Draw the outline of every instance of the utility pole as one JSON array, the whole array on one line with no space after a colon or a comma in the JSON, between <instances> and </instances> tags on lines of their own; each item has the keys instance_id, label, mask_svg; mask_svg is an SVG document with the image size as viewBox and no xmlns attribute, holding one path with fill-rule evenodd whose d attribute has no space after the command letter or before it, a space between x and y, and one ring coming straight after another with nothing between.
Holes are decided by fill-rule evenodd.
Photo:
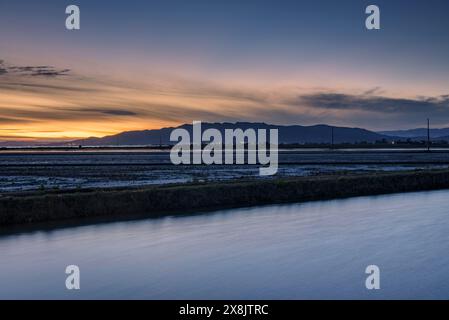
<instances>
[{"instance_id":1,"label":"utility pole","mask_svg":"<svg viewBox=\"0 0 449 320\"><path fill-rule=\"evenodd\" d=\"M427 122L427 151L430 152L430 120L428 117Z\"/></svg>"},{"instance_id":2,"label":"utility pole","mask_svg":"<svg viewBox=\"0 0 449 320\"><path fill-rule=\"evenodd\" d=\"M334 127L331 127L331 149L334 149Z\"/></svg>"}]
</instances>

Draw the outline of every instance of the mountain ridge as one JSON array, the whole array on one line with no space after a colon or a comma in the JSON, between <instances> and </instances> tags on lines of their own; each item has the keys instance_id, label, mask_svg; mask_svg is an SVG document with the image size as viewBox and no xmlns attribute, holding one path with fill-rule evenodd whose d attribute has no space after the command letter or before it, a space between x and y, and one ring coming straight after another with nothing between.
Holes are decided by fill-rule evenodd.
<instances>
[{"instance_id":1,"label":"mountain ridge","mask_svg":"<svg viewBox=\"0 0 449 320\"><path fill-rule=\"evenodd\" d=\"M427 139L427 128L416 128L414 129L399 130L381 131L376 132L383 135L405 138L419 138L426 137ZM433 128L431 129L430 130L430 137L433 138L447 138L449 135L449 128Z\"/></svg>"},{"instance_id":2,"label":"mountain ridge","mask_svg":"<svg viewBox=\"0 0 449 320\"><path fill-rule=\"evenodd\" d=\"M217 129L223 134L225 129L235 129L239 128L243 130L250 129L278 129L279 135L279 143L297 143L301 144L310 143L331 143L332 139L332 128L334 136L334 143L344 143L373 142L383 140L391 141L395 138L362 128L333 126L324 124L320 124L308 126L296 125L279 125L269 124L262 122L217 122L213 123L205 122L202 125L202 131L211 128ZM127 131L114 135L107 136L100 138L93 137L69 142L72 144L101 146L112 145L166 145L177 143L169 140L171 131L178 128L182 128L188 130L192 135L192 124L183 124L176 127L169 127L158 129L131 131Z\"/></svg>"}]
</instances>

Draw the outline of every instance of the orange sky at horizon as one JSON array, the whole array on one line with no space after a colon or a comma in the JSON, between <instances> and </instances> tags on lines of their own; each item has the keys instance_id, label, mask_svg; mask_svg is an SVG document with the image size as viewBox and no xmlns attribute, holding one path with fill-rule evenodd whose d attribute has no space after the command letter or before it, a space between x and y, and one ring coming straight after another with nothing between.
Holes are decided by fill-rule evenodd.
<instances>
[{"instance_id":1,"label":"orange sky at horizon","mask_svg":"<svg viewBox=\"0 0 449 320\"><path fill-rule=\"evenodd\" d=\"M413 102L417 95L408 93L413 92L413 88L398 85L391 91L368 82L361 87L356 71L343 82L335 73L322 85L324 77L312 72L303 77L287 78L282 81L256 78L243 73L235 83L226 77L217 77L212 81L207 77L188 79L176 75L143 73L137 77L119 77L94 74L79 74L75 71L63 72L54 76L38 76L22 72L12 71L0 77L0 141L63 141L111 135L125 131L154 129L176 126L196 120L206 122L241 121L264 122L275 124L294 124L309 125L323 123L344 126L356 126L374 129L382 122L370 120L384 117L383 111L358 105L354 108L333 107L327 100L324 106L318 105L323 101L305 103L301 95L328 94L330 98L342 96L346 99L393 99L409 99ZM437 97L445 92L422 85L420 90ZM58 68L48 67L51 72L60 72Z\"/></svg>"}]
</instances>

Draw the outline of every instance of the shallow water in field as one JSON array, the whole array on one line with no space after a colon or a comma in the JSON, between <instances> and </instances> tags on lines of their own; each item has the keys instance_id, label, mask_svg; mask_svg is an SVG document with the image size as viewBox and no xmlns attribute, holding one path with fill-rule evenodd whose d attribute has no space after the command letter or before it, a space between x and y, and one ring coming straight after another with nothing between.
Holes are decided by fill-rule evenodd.
<instances>
[{"instance_id":1,"label":"shallow water in field","mask_svg":"<svg viewBox=\"0 0 449 320\"><path fill-rule=\"evenodd\" d=\"M205 214L100 224L12 234L0 236L0 298L51 298L74 299L82 298L215 299L328 299L333 298L388 299L449 298L449 191L425 192L354 198L350 199L216 211ZM72 264L79 265L81 273L81 290L69 292L65 287L65 267ZM380 269L380 290L366 290L365 285L365 267L376 264Z\"/></svg>"},{"instance_id":2,"label":"shallow water in field","mask_svg":"<svg viewBox=\"0 0 449 320\"><path fill-rule=\"evenodd\" d=\"M207 166L177 166L171 165L168 152L119 151L108 151L99 152L77 151L41 152L0 152L0 193L34 190L69 189L122 187L134 187L159 184L245 179L259 179L259 165ZM279 156L279 167L276 177L303 176L341 172L364 172L402 170L447 168L449 164L449 152L443 151L429 153L414 151L386 151L380 150L360 151L322 151L290 150L281 152Z\"/></svg>"}]
</instances>

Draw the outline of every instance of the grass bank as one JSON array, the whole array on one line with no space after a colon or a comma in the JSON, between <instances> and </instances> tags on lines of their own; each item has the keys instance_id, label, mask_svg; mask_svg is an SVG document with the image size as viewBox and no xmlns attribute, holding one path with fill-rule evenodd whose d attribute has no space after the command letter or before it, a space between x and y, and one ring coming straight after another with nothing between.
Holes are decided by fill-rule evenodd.
<instances>
[{"instance_id":1,"label":"grass bank","mask_svg":"<svg viewBox=\"0 0 449 320\"><path fill-rule=\"evenodd\" d=\"M0 197L0 226L14 225L74 219L108 217L106 218L145 217L160 216L166 214L184 214L188 212L227 207L236 207L340 198L357 196L440 189L449 188L449 170L430 170L424 171L322 176L281 179L199 184L154 186L135 189L67 191L40 192L4 195Z\"/></svg>"}]
</instances>

